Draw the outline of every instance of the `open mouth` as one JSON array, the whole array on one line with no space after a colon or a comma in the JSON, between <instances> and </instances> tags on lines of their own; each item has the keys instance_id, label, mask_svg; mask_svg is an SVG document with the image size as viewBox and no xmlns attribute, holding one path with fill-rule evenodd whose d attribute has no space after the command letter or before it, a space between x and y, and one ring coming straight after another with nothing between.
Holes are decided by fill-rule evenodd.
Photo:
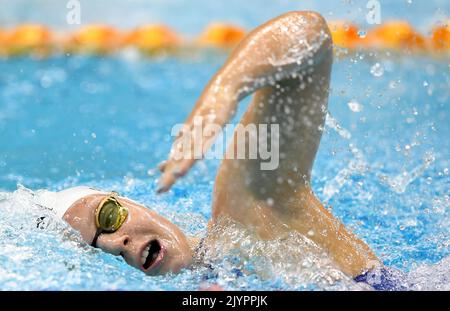
<instances>
[{"instance_id":1,"label":"open mouth","mask_svg":"<svg viewBox=\"0 0 450 311\"><path fill-rule=\"evenodd\" d=\"M162 260L163 254L161 244L156 240L152 240L144 249L142 252L141 256L141 260L142 266L145 270L147 270L155 265Z\"/></svg>"}]
</instances>

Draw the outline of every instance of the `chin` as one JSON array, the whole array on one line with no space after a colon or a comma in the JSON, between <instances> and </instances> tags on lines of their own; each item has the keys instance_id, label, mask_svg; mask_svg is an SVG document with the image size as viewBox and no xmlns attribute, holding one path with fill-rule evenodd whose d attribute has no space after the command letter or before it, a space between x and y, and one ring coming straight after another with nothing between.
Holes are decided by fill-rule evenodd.
<instances>
[{"instance_id":1,"label":"chin","mask_svg":"<svg viewBox=\"0 0 450 311\"><path fill-rule=\"evenodd\" d=\"M168 245L155 239L144 249L142 259L143 264L138 268L148 275L159 275L169 273L179 273L182 269L187 268L191 265L193 260L192 255L192 251L187 243L181 243L184 245L178 245L174 246ZM146 255L146 259L144 259Z\"/></svg>"},{"instance_id":2,"label":"chin","mask_svg":"<svg viewBox=\"0 0 450 311\"><path fill-rule=\"evenodd\" d=\"M182 270L191 266L192 262L192 258L191 256L187 257L188 256L181 258L173 259L168 262L163 264L158 268L144 271L147 275L153 276L158 275L162 275L170 273L178 273Z\"/></svg>"}]
</instances>

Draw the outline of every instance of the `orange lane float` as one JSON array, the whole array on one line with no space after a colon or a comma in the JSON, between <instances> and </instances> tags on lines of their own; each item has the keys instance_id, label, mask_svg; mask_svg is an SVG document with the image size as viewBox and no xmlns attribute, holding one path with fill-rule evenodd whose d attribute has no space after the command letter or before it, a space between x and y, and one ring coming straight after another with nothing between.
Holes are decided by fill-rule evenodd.
<instances>
[{"instance_id":1,"label":"orange lane float","mask_svg":"<svg viewBox=\"0 0 450 311\"><path fill-rule=\"evenodd\" d=\"M219 23L214 23L209 25L206 29L200 36L198 40L198 44L202 47L230 48L236 46L244 37L246 33L244 29L236 26L227 24Z\"/></svg>"},{"instance_id":2,"label":"orange lane float","mask_svg":"<svg viewBox=\"0 0 450 311\"><path fill-rule=\"evenodd\" d=\"M6 38L7 40L6 32L4 30L0 29L0 56L5 56L6 54Z\"/></svg>"},{"instance_id":3,"label":"orange lane float","mask_svg":"<svg viewBox=\"0 0 450 311\"><path fill-rule=\"evenodd\" d=\"M13 56L31 53L40 56L48 55L52 51L53 45L53 37L51 31L44 26L33 24L25 24L5 33L2 41L4 41L4 47L6 55Z\"/></svg>"},{"instance_id":4,"label":"orange lane float","mask_svg":"<svg viewBox=\"0 0 450 311\"><path fill-rule=\"evenodd\" d=\"M351 49L355 48L360 42L360 37L358 34L358 28L354 25L350 23L343 21L332 21L327 24L330 29L333 41L336 46L344 48Z\"/></svg>"},{"instance_id":5,"label":"orange lane float","mask_svg":"<svg viewBox=\"0 0 450 311\"><path fill-rule=\"evenodd\" d=\"M123 35L119 31L112 27L104 25L89 25L80 29L71 35L68 40L64 44L64 49L68 52L92 53L97 54L105 54L113 52L122 47Z\"/></svg>"},{"instance_id":6,"label":"orange lane float","mask_svg":"<svg viewBox=\"0 0 450 311\"><path fill-rule=\"evenodd\" d=\"M54 33L43 25L25 24L9 30L0 29L0 56L12 56L24 54L43 56L55 51L61 51L77 53L86 53L105 54L117 51L123 48L132 47L149 56L160 52L189 50L190 47L201 48L217 48L228 49L234 47L242 40L246 33L244 29L233 25L221 23L211 23L199 37L190 42L165 25L155 24L146 25L127 32L123 32L107 25L89 25L81 28L71 33ZM450 20L446 24L437 26L430 32L430 36L426 38L405 21L390 21L371 29L365 36L361 36L357 26L347 21L330 21L329 25L334 44L349 50L389 50L409 53L414 52L447 53L450 49Z\"/></svg>"},{"instance_id":7,"label":"orange lane float","mask_svg":"<svg viewBox=\"0 0 450 311\"><path fill-rule=\"evenodd\" d=\"M138 28L127 34L124 40L124 44L127 46L131 46L135 47L140 51L147 54L151 54L163 51L171 50L175 48L179 45L181 41L177 34L168 27L163 25L146 25Z\"/></svg>"},{"instance_id":8,"label":"orange lane float","mask_svg":"<svg viewBox=\"0 0 450 311\"><path fill-rule=\"evenodd\" d=\"M450 51L450 21L448 21L446 25L443 25L435 27L432 32L431 37L431 47L437 51Z\"/></svg>"},{"instance_id":9,"label":"orange lane float","mask_svg":"<svg viewBox=\"0 0 450 311\"><path fill-rule=\"evenodd\" d=\"M419 33L414 30L410 24L404 21L389 21L369 31L366 37L361 41L364 48L377 49L383 49L403 51L405 50L412 51L421 51L426 50L427 47L425 38Z\"/></svg>"}]
</instances>

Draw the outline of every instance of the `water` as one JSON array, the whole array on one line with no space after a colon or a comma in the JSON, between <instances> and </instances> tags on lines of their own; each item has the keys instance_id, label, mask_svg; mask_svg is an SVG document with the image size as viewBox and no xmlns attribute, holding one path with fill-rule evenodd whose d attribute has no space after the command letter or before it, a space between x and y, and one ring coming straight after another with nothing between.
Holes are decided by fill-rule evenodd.
<instances>
[{"instance_id":1,"label":"water","mask_svg":"<svg viewBox=\"0 0 450 311\"><path fill-rule=\"evenodd\" d=\"M157 176L155 166L167 156L171 141L170 130L173 124L183 122L205 84L226 58L224 54L204 54L189 58L137 59L122 54L109 57L57 56L39 62L25 57L0 61L0 212L0 289L127 289L131 290L196 289L203 283L214 282L228 289L361 289L332 266L307 238L294 235L265 243L256 241L253 234L234 224L220 227L214 233L223 236L224 243L210 253L206 260L214 264L217 277L205 281L208 270L200 266L176 275L148 277L127 265L120 259L86 246L70 228L37 205L42 189L57 190L76 185L89 185L108 190L115 190L160 212L192 235L205 235L206 223L210 216L211 192L219 160L208 160L200 163L167 194L159 196L154 193ZM332 90L325 132L314 167L312 185L319 198L350 228L370 245L386 264L408 273L412 289L448 289L450 273L448 261L450 239L449 194L449 121L450 75L448 59L434 60L428 57L406 57L360 54L335 61L332 77ZM236 253L225 241L254 245ZM376 64L383 68L383 75L375 78L371 71ZM275 249L281 245L289 256L278 257ZM236 266L246 272L242 276L235 275ZM239 117L246 108L248 100L240 106ZM298 249L309 249L306 255ZM46 215L45 222L36 221Z\"/></svg>"}]
</instances>

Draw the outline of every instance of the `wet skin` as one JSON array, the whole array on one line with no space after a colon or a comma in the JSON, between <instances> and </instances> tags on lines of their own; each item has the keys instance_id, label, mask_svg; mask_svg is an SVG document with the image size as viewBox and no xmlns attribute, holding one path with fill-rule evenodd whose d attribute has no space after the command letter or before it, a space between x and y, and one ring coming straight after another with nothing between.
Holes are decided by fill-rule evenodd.
<instances>
[{"instance_id":1,"label":"wet skin","mask_svg":"<svg viewBox=\"0 0 450 311\"><path fill-rule=\"evenodd\" d=\"M151 210L128 199L119 197L119 202L128 209L128 216L120 228L115 233L101 233L95 245L104 251L117 256L122 256L128 264L150 275L161 274L169 272L178 272L181 268L191 265L192 251L188 239L178 227L163 217ZM97 230L95 223L95 210L105 196L101 194L93 194L76 201L66 212L63 217L75 230L80 231L82 238L91 245ZM150 253L145 256L148 245ZM155 254L155 258L150 257ZM146 263L147 257L149 261Z\"/></svg>"},{"instance_id":2,"label":"wet skin","mask_svg":"<svg viewBox=\"0 0 450 311\"><path fill-rule=\"evenodd\" d=\"M305 235L310 232L314 233L310 238L327 252L341 270L348 275L354 277L379 264L379 260L365 243L353 234L321 204L310 187L311 170L320 142L327 109L332 58L332 44L330 32L325 21L319 14L312 12L289 12L260 26L247 35L207 85L185 123L186 127L193 127L194 116L205 118L204 127L213 123L223 127L236 113L238 103L246 96L253 94L253 100L239 123L243 125L276 123L280 125L280 166L272 171L259 170L261 160L231 159L223 160L216 177L210 225L214 225L221 216L225 216L255 230L261 239L274 238L293 230ZM131 208L129 218L121 229L113 234L102 234L97 245L104 250L117 255L122 254L128 263L142 270L139 250L153 238L161 239L166 250L165 259L159 268L148 272L152 274L178 270L190 264L192 256L191 243L174 225L146 208L127 201ZM74 228L80 231L86 241L91 242L96 230L93 217L95 202L101 198L89 197L69 209L66 219ZM194 163L194 159L174 159L171 152L168 158L160 167L162 172L158 192L168 191L178 178L186 174ZM200 150L207 150L207 146L194 140L193 145L200 145ZM212 137L204 137L203 143L210 141ZM176 139L172 150L179 148Z\"/></svg>"}]
</instances>

